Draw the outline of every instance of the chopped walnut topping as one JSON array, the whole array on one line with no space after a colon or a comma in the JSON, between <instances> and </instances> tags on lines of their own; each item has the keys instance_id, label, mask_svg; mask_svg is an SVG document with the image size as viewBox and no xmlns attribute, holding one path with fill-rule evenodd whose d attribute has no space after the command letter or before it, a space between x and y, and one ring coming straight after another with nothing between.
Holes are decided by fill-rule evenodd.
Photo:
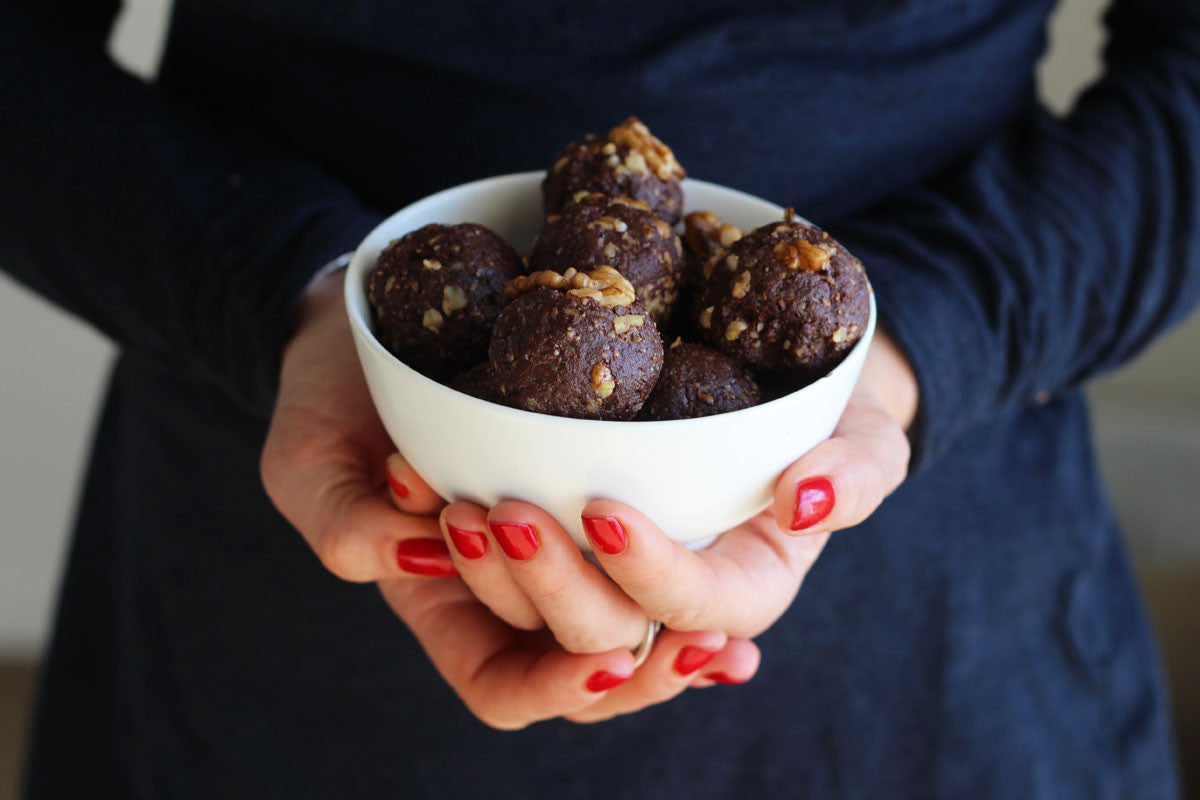
<instances>
[{"instance_id":1,"label":"chopped walnut topping","mask_svg":"<svg viewBox=\"0 0 1200 800\"><path fill-rule=\"evenodd\" d=\"M608 259L613 259L617 254L618 250L615 244L610 242L605 245L603 249L604 256Z\"/></svg>"},{"instance_id":2,"label":"chopped walnut topping","mask_svg":"<svg viewBox=\"0 0 1200 800\"><path fill-rule=\"evenodd\" d=\"M733 271L737 270L739 263L739 257L735 254L731 254L725 259L725 263L728 270Z\"/></svg>"},{"instance_id":3,"label":"chopped walnut topping","mask_svg":"<svg viewBox=\"0 0 1200 800\"><path fill-rule=\"evenodd\" d=\"M663 219L656 219L654 225L655 229L660 238L667 239L673 235L673 230Z\"/></svg>"},{"instance_id":4,"label":"chopped walnut topping","mask_svg":"<svg viewBox=\"0 0 1200 800\"><path fill-rule=\"evenodd\" d=\"M612 203L616 203L647 211L650 210L649 205L644 201L624 196L609 198L601 194L596 195L604 198Z\"/></svg>"},{"instance_id":5,"label":"chopped walnut topping","mask_svg":"<svg viewBox=\"0 0 1200 800\"><path fill-rule=\"evenodd\" d=\"M560 171L568 164L569 160L569 156L563 156L557 160L554 164L552 168L552 172L556 172Z\"/></svg>"},{"instance_id":6,"label":"chopped walnut topping","mask_svg":"<svg viewBox=\"0 0 1200 800\"><path fill-rule=\"evenodd\" d=\"M575 193L572 197L571 202L576 203L593 193L586 190L580 190Z\"/></svg>"},{"instance_id":7,"label":"chopped walnut topping","mask_svg":"<svg viewBox=\"0 0 1200 800\"><path fill-rule=\"evenodd\" d=\"M422 325L426 328L436 333L439 332L440 328L444 322L444 316L436 309L430 308L424 312Z\"/></svg>"},{"instance_id":8,"label":"chopped walnut topping","mask_svg":"<svg viewBox=\"0 0 1200 800\"><path fill-rule=\"evenodd\" d=\"M725 256L725 249L720 249L707 261L703 270L703 276L705 280L710 278L716 266Z\"/></svg>"},{"instance_id":9,"label":"chopped walnut topping","mask_svg":"<svg viewBox=\"0 0 1200 800\"><path fill-rule=\"evenodd\" d=\"M663 142L656 138L642 122L635 117L630 117L620 125L612 129L606 137L610 142L627 147L633 153L638 153L650 169L663 181L684 177L685 173L672 152Z\"/></svg>"},{"instance_id":10,"label":"chopped walnut topping","mask_svg":"<svg viewBox=\"0 0 1200 800\"><path fill-rule=\"evenodd\" d=\"M698 211L688 214L684 219L685 230L684 236L692 253L702 253L728 247L742 237L743 233L739 228L725 223L712 211Z\"/></svg>"},{"instance_id":11,"label":"chopped walnut topping","mask_svg":"<svg viewBox=\"0 0 1200 800\"><path fill-rule=\"evenodd\" d=\"M631 328L640 327L644 326L644 320L643 315L633 314L615 316L613 322L614 332L618 335L623 334Z\"/></svg>"},{"instance_id":12,"label":"chopped walnut topping","mask_svg":"<svg viewBox=\"0 0 1200 800\"><path fill-rule=\"evenodd\" d=\"M625 159L625 165L629 170L639 173L647 173L649 169L645 158L640 151L634 150L629 153Z\"/></svg>"},{"instance_id":13,"label":"chopped walnut topping","mask_svg":"<svg viewBox=\"0 0 1200 800\"><path fill-rule=\"evenodd\" d=\"M605 155L610 155L616 152L616 145L612 142L608 142L603 145L601 152Z\"/></svg>"},{"instance_id":14,"label":"chopped walnut topping","mask_svg":"<svg viewBox=\"0 0 1200 800\"><path fill-rule=\"evenodd\" d=\"M737 276L732 284L731 293L734 298L743 298L748 292L752 279L749 271L744 271Z\"/></svg>"},{"instance_id":15,"label":"chopped walnut topping","mask_svg":"<svg viewBox=\"0 0 1200 800\"><path fill-rule=\"evenodd\" d=\"M749 327L746 322L739 320L734 320L728 324L724 335L726 340L731 341L735 340Z\"/></svg>"},{"instance_id":16,"label":"chopped walnut topping","mask_svg":"<svg viewBox=\"0 0 1200 800\"><path fill-rule=\"evenodd\" d=\"M701 311L698 317L698 324L702 327L706 329L711 326L711 318L714 310L714 306L709 306Z\"/></svg>"},{"instance_id":17,"label":"chopped walnut topping","mask_svg":"<svg viewBox=\"0 0 1200 800\"><path fill-rule=\"evenodd\" d=\"M849 339L850 334L846 327L842 326L837 328L831 336L831 340L835 343L840 344Z\"/></svg>"},{"instance_id":18,"label":"chopped walnut topping","mask_svg":"<svg viewBox=\"0 0 1200 800\"><path fill-rule=\"evenodd\" d=\"M390 275L387 279L384 286L384 292L385 294L391 291L396 281L396 276Z\"/></svg>"},{"instance_id":19,"label":"chopped walnut topping","mask_svg":"<svg viewBox=\"0 0 1200 800\"><path fill-rule=\"evenodd\" d=\"M636 296L632 284L616 270L610 266L601 266L586 274L570 267L562 274L549 270L538 271L526 276L520 276L509 281L505 290L508 297L512 299L538 288L565 289L570 296L592 299L604 307L627 306L633 303Z\"/></svg>"},{"instance_id":20,"label":"chopped walnut topping","mask_svg":"<svg viewBox=\"0 0 1200 800\"><path fill-rule=\"evenodd\" d=\"M615 380L608 366L602 362L598 362L592 367L590 375L591 385L596 394L602 399L605 399L611 395L615 388Z\"/></svg>"},{"instance_id":21,"label":"chopped walnut topping","mask_svg":"<svg viewBox=\"0 0 1200 800\"><path fill-rule=\"evenodd\" d=\"M775 256L782 260L790 270L803 269L810 271L818 271L824 269L831 257L831 250L811 243L803 239L778 242L773 249Z\"/></svg>"},{"instance_id":22,"label":"chopped walnut topping","mask_svg":"<svg viewBox=\"0 0 1200 800\"><path fill-rule=\"evenodd\" d=\"M437 271L441 269L442 265L440 261L428 259L424 259L422 263L425 268L432 271Z\"/></svg>"},{"instance_id":23,"label":"chopped walnut topping","mask_svg":"<svg viewBox=\"0 0 1200 800\"><path fill-rule=\"evenodd\" d=\"M628 229L628 225L623 221L610 216L602 216L590 223L589 226L596 226L605 230L614 230L617 232L624 232Z\"/></svg>"},{"instance_id":24,"label":"chopped walnut topping","mask_svg":"<svg viewBox=\"0 0 1200 800\"><path fill-rule=\"evenodd\" d=\"M446 285L443 290L442 310L445 316L449 316L455 312L466 307L468 303L466 295L461 288L453 285Z\"/></svg>"}]
</instances>

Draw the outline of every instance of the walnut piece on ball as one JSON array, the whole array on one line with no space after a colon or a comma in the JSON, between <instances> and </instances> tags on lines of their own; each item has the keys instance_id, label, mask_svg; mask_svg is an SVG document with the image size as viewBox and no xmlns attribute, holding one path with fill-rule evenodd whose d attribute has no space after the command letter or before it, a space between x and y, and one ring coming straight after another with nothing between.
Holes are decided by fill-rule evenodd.
<instances>
[{"instance_id":1,"label":"walnut piece on ball","mask_svg":"<svg viewBox=\"0 0 1200 800\"><path fill-rule=\"evenodd\" d=\"M485 359L493 325L506 301L505 284L524 270L521 258L507 242L484 226L466 223L454 225L430 224L391 242L380 255L368 279L368 299L374 315L375 333L380 342L399 359L431 378L443 381Z\"/></svg>"},{"instance_id":2,"label":"walnut piece on ball","mask_svg":"<svg viewBox=\"0 0 1200 800\"><path fill-rule=\"evenodd\" d=\"M625 196L646 203L650 209L672 225L680 220L683 209L683 198L680 181L686 174L669 147L655 137L643 123L634 116L614 128L603 138L590 137L570 143L557 154L542 184L543 207L546 214L557 213L578 198L594 192L613 197Z\"/></svg>"},{"instance_id":3,"label":"walnut piece on ball","mask_svg":"<svg viewBox=\"0 0 1200 800\"><path fill-rule=\"evenodd\" d=\"M662 342L652 319L635 296L633 286L613 268L601 267L586 274L570 268L564 272L541 271L509 281L507 291L512 300L496 321L488 354L495 388L503 403L529 411L568 417L607 420L630 420L637 414L656 383L663 361Z\"/></svg>"},{"instance_id":4,"label":"walnut piece on ball","mask_svg":"<svg viewBox=\"0 0 1200 800\"><path fill-rule=\"evenodd\" d=\"M674 229L639 201L592 193L546 219L546 227L536 240L529 258L530 270L572 268L585 271L605 265L615 268L634 285L637 296L658 325L665 323L674 308L682 275L682 244Z\"/></svg>"},{"instance_id":5,"label":"walnut piece on ball","mask_svg":"<svg viewBox=\"0 0 1200 800\"><path fill-rule=\"evenodd\" d=\"M638 416L639 420L669 420L695 418L730 412L757 405L762 401L759 388L747 372L732 359L706 346L676 339L665 351L663 366L657 383Z\"/></svg>"},{"instance_id":6,"label":"walnut piece on ball","mask_svg":"<svg viewBox=\"0 0 1200 800\"><path fill-rule=\"evenodd\" d=\"M695 302L695 321L707 343L749 368L768 375L784 376L806 383L822 377L837 365L863 334L868 323L870 289L862 263L823 230L796 220L790 208L784 220L760 227L714 253L705 264Z\"/></svg>"}]
</instances>

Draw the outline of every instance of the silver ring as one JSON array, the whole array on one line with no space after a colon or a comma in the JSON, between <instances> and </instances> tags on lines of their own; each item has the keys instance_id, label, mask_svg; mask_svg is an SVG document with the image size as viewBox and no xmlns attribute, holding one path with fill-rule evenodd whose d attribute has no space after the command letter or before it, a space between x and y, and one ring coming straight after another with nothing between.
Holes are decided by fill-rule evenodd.
<instances>
[{"instance_id":1,"label":"silver ring","mask_svg":"<svg viewBox=\"0 0 1200 800\"><path fill-rule=\"evenodd\" d=\"M657 635L662 627L662 622L655 620L650 620L642 641L637 648L633 650L634 662L633 666L635 670L642 665L648 658Z\"/></svg>"}]
</instances>

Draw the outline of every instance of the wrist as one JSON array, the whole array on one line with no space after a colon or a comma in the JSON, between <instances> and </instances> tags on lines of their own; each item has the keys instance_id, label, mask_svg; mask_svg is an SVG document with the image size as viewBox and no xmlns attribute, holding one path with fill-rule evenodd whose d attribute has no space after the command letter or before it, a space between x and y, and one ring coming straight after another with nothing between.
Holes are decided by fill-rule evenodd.
<instances>
[{"instance_id":1,"label":"wrist","mask_svg":"<svg viewBox=\"0 0 1200 800\"><path fill-rule=\"evenodd\" d=\"M325 264L316 272L303 291L297 301L295 309L297 330L328 307L332 303L340 302L346 269L353 254L348 252Z\"/></svg>"}]
</instances>

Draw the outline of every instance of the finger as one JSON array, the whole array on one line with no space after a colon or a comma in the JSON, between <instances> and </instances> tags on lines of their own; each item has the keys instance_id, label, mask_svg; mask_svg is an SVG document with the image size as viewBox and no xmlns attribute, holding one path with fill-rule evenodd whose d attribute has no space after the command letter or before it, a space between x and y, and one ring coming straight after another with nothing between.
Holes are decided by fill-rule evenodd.
<instances>
[{"instance_id":1,"label":"finger","mask_svg":"<svg viewBox=\"0 0 1200 800\"><path fill-rule=\"evenodd\" d=\"M776 522L780 529L795 534L825 533L853 526L865 520L905 478L909 459L909 443L899 424L881 408L870 402L853 402L847 408L833 437L819 445L788 468L777 482L773 507Z\"/></svg>"},{"instance_id":2,"label":"finger","mask_svg":"<svg viewBox=\"0 0 1200 800\"><path fill-rule=\"evenodd\" d=\"M634 673L633 677L612 690L606 697L565 717L576 722L594 722L629 713L670 700L688 688L696 674L714 660L721 652L727 641L725 634L718 632L683 632L664 629L655 644L647 661Z\"/></svg>"},{"instance_id":3,"label":"finger","mask_svg":"<svg viewBox=\"0 0 1200 800\"><path fill-rule=\"evenodd\" d=\"M435 514L446 505L445 501L432 490L404 458L400 453L393 453L387 460L386 468L390 494L394 504L402 511L412 514L427 515Z\"/></svg>"},{"instance_id":4,"label":"finger","mask_svg":"<svg viewBox=\"0 0 1200 800\"><path fill-rule=\"evenodd\" d=\"M717 685L738 685L748 682L756 673L762 656L758 648L751 640L743 638L731 638L724 649L697 673L690 684L693 688L702 688Z\"/></svg>"},{"instance_id":5,"label":"finger","mask_svg":"<svg viewBox=\"0 0 1200 800\"><path fill-rule=\"evenodd\" d=\"M583 522L604 571L650 616L677 630L722 630L734 636L755 636L767 627L786 609L824 542L818 538L809 542L779 532L772 519L763 514L720 537L711 547L695 553L668 538L654 523L637 510L615 501L601 500L590 502L583 510Z\"/></svg>"},{"instance_id":6,"label":"finger","mask_svg":"<svg viewBox=\"0 0 1200 800\"><path fill-rule=\"evenodd\" d=\"M473 503L461 501L446 506L441 512L440 521L450 547L453 560L461 578L470 588L475 596L496 615L514 627L530 631L546 625L534 604L516 582L506 566L503 553L491 542L487 534L487 510Z\"/></svg>"},{"instance_id":7,"label":"finger","mask_svg":"<svg viewBox=\"0 0 1200 800\"><path fill-rule=\"evenodd\" d=\"M548 514L536 506L516 501L504 501L488 512L488 521L492 539L503 553L509 573L532 602L563 648L572 652L601 652L619 647L633 647L640 641L648 621L641 608L585 558L567 532Z\"/></svg>"},{"instance_id":8,"label":"finger","mask_svg":"<svg viewBox=\"0 0 1200 800\"><path fill-rule=\"evenodd\" d=\"M313 419L292 420L286 407L276 411L263 453L261 467L264 485L273 503L305 538L323 564L331 573L347 581L362 582L401 577L443 577L456 574L435 519L404 514L396 509L381 489L382 455L377 462L368 452L355 448L338 429L324 429Z\"/></svg>"},{"instance_id":9,"label":"finger","mask_svg":"<svg viewBox=\"0 0 1200 800\"><path fill-rule=\"evenodd\" d=\"M410 581L384 581L379 586L386 600L412 631L439 672L477 717L496 729L517 730L533 722L577 712L598 701L633 674L633 656L627 649L595 654L570 654L556 647L537 649L521 648L517 634L472 597L465 584L415 584Z\"/></svg>"}]
</instances>

